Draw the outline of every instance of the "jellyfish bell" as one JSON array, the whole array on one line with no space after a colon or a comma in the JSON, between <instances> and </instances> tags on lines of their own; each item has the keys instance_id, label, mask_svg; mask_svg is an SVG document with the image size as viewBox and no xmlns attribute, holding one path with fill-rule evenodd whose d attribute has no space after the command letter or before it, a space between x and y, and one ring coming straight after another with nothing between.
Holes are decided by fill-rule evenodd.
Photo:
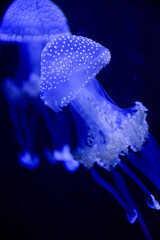
<instances>
[{"instance_id":1,"label":"jellyfish bell","mask_svg":"<svg viewBox=\"0 0 160 240\"><path fill-rule=\"evenodd\" d=\"M71 100L75 99L79 92L82 91L89 81L94 78L97 73L102 69L102 67L110 61L110 54L108 50L98 44L94 45L89 39L85 39L81 37L72 36L72 37L66 36L68 37L63 36L54 40L53 40L46 45L42 54L42 58L41 77L42 81L41 86L41 98L44 99L45 103L55 111L59 111L62 107L69 104ZM101 63L98 57L101 53ZM91 47L92 53L88 51ZM83 44L83 40L85 41Z\"/></svg>"},{"instance_id":2,"label":"jellyfish bell","mask_svg":"<svg viewBox=\"0 0 160 240\"><path fill-rule=\"evenodd\" d=\"M7 42L33 42L33 41L46 43L46 42L55 37L55 35L64 34L70 32L68 24L67 19L61 9L54 3L49 0L15 0L8 8L1 22L0 31L0 40Z\"/></svg>"},{"instance_id":3,"label":"jellyfish bell","mask_svg":"<svg viewBox=\"0 0 160 240\"><path fill-rule=\"evenodd\" d=\"M90 39L74 36L63 37L53 40L47 44L42 53L41 82L41 97L44 102L56 112L69 103L85 121L89 129L88 133L87 142L92 142L92 146L88 146L84 149L78 149L76 154L78 159L88 168L92 167L95 162L109 170L111 166L115 166L120 161L119 156L124 155L128 153L129 148L136 152L136 151L140 150L148 135L148 125L146 121L146 109L140 102L136 102L134 107L122 110L112 103L107 100L102 90L102 88L95 77L101 69L109 63L111 57L108 49Z\"/></svg>"},{"instance_id":4,"label":"jellyfish bell","mask_svg":"<svg viewBox=\"0 0 160 240\"><path fill-rule=\"evenodd\" d=\"M52 123L51 117L47 111L39 98L40 86L40 59L43 48L48 41L56 36L63 34L70 34L70 30L65 16L63 12L56 4L49 0L15 0L8 8L3 17L0 26L0 41L6 44L13 44L17 46L19 55L18 62L18 68L14 77L12 78L7 77L3 82L3 89L9 104L12 120L14 123L23 154L18 155L24 160L25 151L32 152L34 151L25 145L30 145L34 144L31 131L30 120L33 117L27 114L27 110L34 109L35 116L38 110L42 115L47 124L46 124L52 136L52 140L54 143L60 141L56 135L57 132Z\"/></svg>"},{"instance_id":5,"label":"jellyfish bell","mask_svg":"<svg viewBox=\"0 0 160 240\"><path fill-rule=\"evenodd\" d=\"M12 88L19 90L22 97L28 95L28 97L37 97L37 91L39 95L40 75L40 59L41 53L47 41L53 38L62 34L69 34L70 30L68 25L67 20L62 10L54 3L49 0L15 0L8 8L5 13L2 19L0 26L0 41L6 43L17 43L18 48L19 52L19 63L18 70L14 78L12 78L14 86ZM18 97L15 90L12 95L13 98L15 92L15 100ZM6 84L8 87L8 78L6 82L4 79L4 85ZM5 93L9 95L11 91L7 92L7 86Z\"/></svg>"},{"instance_id":6,"label":"jellyfish bell","mask_svg":"<svg viewBox=\"0 0 160 240\"><path fill-rule=\"evenodd\" d=\"M15 0L8 8L1 22L0 29L0 41L7 43L18 43L19 51L19 68L17 73L15 77L16 84L20 85L21 81L27 80L29 74L33 72L39 76L40 74L40 56L44 46L46 43L48 41L56 35L68 33L70 32L66 17L60 8L55 4L49 0L38 0L40 1L32 0L28 0L27 2L23 0Z\"/></svg>"},{"instance_id":7,"label":"jellyfish bell","mask_svg":"<svg viewBox=\"0 0 160 240\"><path fill-rule=\"evenodd\" d=\"M67 21L67 19L61 9L55 4L49 0L27 0L29 1L21 0L15 0L8 8L3 17L1 22L0 29L0 41L7 43L17 43L19 47L19 69L16 75L16 82L20 83L28 78L28 74L33 73L40 75L40 56L44 46L46 42L58 35L62 34L69 34L70 30Z\"/></svg>"},{"instance_id":8,"label":"jellyfish bell","mask_svg":"<svg viewBox=\"0 0 160 240\"><path fill-rule=\"evenodd\" d=\"M158 185L155 180L154 173L159 180L158 172L156 170L156 165L158 165L159 157L158 152L152 143L148 130L148 125L146 120L147 110L145 106L140 102L135 102L135 106L125 109L119 108L110 98L95 77L101 69L109 63L111 56L108 49L90 39L74 35L68 36L63 35L58 38L52 40L44 47L41 57L41 74L40 95L45 104L56 112L60 111L65 106L70 105L77 122L77 127L81 138L77 147L74 153L74 159L76 159L86 167L91 169L92 174L94 178L98 183L109 191L117 200L127 213L127 217L132 224L137 217L146 236L150 239L150 234L139 211L129 194L122 177L118 174L117 165L141 188L145 195L147 204L149 207L159 210L160 206L158 202L141 181L122 161L123 156L135 155L131 162L154 183L158 188ZM100 177L93 167L95 163L113 173L116 185L122 196L119 195L118 191ZM137 164L137 154L143 150L143 146L146 142L149 144L151 157L144 161L143 158L138 158L141 164ZM153 165L151 173L147 166L146 161ZM151 160L155 155L155 163Z\"/></svg>"}]
</instances>

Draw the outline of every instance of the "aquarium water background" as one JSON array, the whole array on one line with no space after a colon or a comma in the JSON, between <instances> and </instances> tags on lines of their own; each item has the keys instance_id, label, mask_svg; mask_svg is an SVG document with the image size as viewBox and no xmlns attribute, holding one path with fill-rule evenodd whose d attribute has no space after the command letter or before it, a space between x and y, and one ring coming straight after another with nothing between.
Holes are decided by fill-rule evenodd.
<instances>
[{"instance_id":1,"label":"aquarium water background","mask_svg":"<svg viewBox=\"0 0 160 240\"><path fill-rule=\"evenodd\" d=\"M16 238L21 239L93 239L98 240L109 239L122 239L141 240L146 239L137 221L133 225L129 223L123 210L112 196L98 185L91 176L91 172L82 166L74 173L68 173L61 162L55 165L50 164L42 153L43 142L46 137L45 128L41 129L41 120L37 131L36 146L40 153L40 166L33 171L21 166L18 161L19 145L16 139L15 129L10 118L8 105L2 90L2 83L4 78L15 74L18 62L17 49L16 45L11 45L0 44L0 78L1 82L0 97L0 129L1 135L0 142L0 187L1 191L0 202L0 235L4 239ZM150 0L129 1L125 0L83 0L79 1L67 0L56 0L55 2L65 13L72 33L90 38L106 47L110 50L112 58L108 66L100 72L97 78L113 100L122 108L133 106L135 101L141 101L148 109L148 115L147 119L151 132L160 145L160 38L160 4ZM126 177L127 181L138 205L141 210L149 230L154 240L160 239L160 212L152 210L146 206L143 195L134 182ZM137 175L143 179L148 187L160 201L160 193L150 182L137 171ZM0 1L0 17L1 19L6 9L12 1ZM66 137L74 149L75 143L75 136L72 134ZM100 168L101 175L111 182L111 177L109 173Z\"/></svg>"}]
</instances>

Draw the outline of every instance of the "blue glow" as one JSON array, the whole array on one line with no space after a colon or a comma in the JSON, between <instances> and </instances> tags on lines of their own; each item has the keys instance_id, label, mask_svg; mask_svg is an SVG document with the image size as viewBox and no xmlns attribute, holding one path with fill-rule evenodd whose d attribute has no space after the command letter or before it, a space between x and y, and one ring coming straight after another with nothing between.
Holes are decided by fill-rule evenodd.
<instances>
[{"instance_id":1,"label":"blue glow","mask_svg":"<svg viewBox=\"0 0 160 240\"><path fill-rule=\"evenodd\" d=\"M3 167L3 158L2 162L2 170L9 169L4 184L4 195L7 200L4 206L4 221L8 222L5 226L13 232L14 226L11 226L12 216L17 226L16 230L21 235L21 224L33 235L44 233L44 239L48 235L56 234L61 229L66 238L67 234L76 239L75 232L82 235L87 232L89 236L98 239L108 234L109 224L105 224L105 230L101 227L97 230L93 229L95 219L87 225L81 217L82 204L73 215L72 210L75 206L75 199L68 191L76 192L76 206L82 197L87 204L88 199L85 195L83 182L87 180L82 176L88 173L82 167L79 172L83 179L80 193L76 183L78 174L74 176L61 171L61 164L69 172L74 172L79 168L80 163L90 170L95 181L101 186L111 193L123 209L129 222L132 224L137 221L140 225L147 239L152 239L141 213L132 196L141 197L148 212L151 210L153 215L160 206L154 195L154 186L145 183L142 173L160 190L160 149L154 138L150 133L147 121L147 108L137 100L132 108L121 109L108 95L95 77L111 60L111 55L109 50L103 46L87 38L71 35L67 20L61 9L50 0L15 0L8 8L2 20L0 27L0 41L6 44L17 44L19 52L19 65L15 76L5 78L3 82L3 90L8 103L11 118L16 131L17 137L20 147L18 157L20 165L33 171L41 165L38 171L29 173L18 167L18 176L12 160ZM122 88L117 87L121 80L121 59L114 58L117 52L128 65L129 60L136 65L135 70L129 78L131 90L128 94L141 91L137 85L138 74L136 74L137 66L146 66L152 73L149 77L155 77L151 70L154 55L158 48L155 41L150 44L150 40L147 36L158 36L158 28L156 24L158 17L150 10L153 6L151 2L147 5L132 3L130 10L127 5L127 1L121 2L104 1L109 11L103 15L97 7L102 5L97 1L90 2L80 1L75 4L79 14L84 16L79 20L73 4L63 0L59 2L63 7L67 6L73 31L80 32L87 36L87 25L92 17L92 27L88 35L105 43L113 52L113 62L117 61L119 69L116 85L113 91L123 96ZM57 112L69 105L76 123L78 143L76 148L72 153L70 147L75 145L72 126L63 131L69 122L63 111L61 121L53 111L49 111L46 106ZM12 193L6 194L8 190L5 186L13 179L16 185L16 205L18 209L13 210ZM145 48L149 46L155 46L150 50L150 62L145 55ZM91 200L89 204L91 216L96 212ZM153 21L147 21L145 14L145 7ZM146 21L146 27L153 30L146 32L141 22ZM121 224L115 224L118 238L122 238L118 234ZM42 54L41 87L40 83L40 72L41 52ZM7 138L7 150L10 154L14 150L9 146ZM9 219L5 211L5 205L11 213ZM26 185L24 180L26 176L19 177L23 172L27 172ZM136 14L135 7L139 11L144 10L144 14ZM51 164L40 162L45 157ZM102 178L99 174L100 171L108 174ZM79 2L82 2L83 10L77 7ZM127 74L130 70L127 64L124 68ZM106 213L102 217L104 223L108 217ZM76 25L78 20L79 29L74 28L73 21ZM133 182L142 195L135 191ZM150 87L150 79L143 79L147 83ZM98 193L95 199L103 200ZM112 178L112 183L106 180L108 176ZM20 179L20 195L17 186ZM45 105L40 101L40 92ZM92 9L94 5L97 6L92 15ZM138 40L140 45L146 45L138 49ZM17 225L17 218L23 223ZM70 180L63 183L66 176ZM43 193L38 195L38 187ZM131 24L126 24L127 20L131 20ZM90 231L85 231L85 224ZM39 231L34 230L37 224ZM2 191L2 207L3 205L3 189ZM110 202L106 198L106 206ZM48 232L51 224L51 234ZM115 218L119 215L115 211ZM37 191L32 193L32 188ZM28 224L32 225L31 230ZM48 193L48 189L53 189Z\"/></svg>"},{"instance_id":2,"label":"blue glow","mask_svg":"<svg viewBox=\"0 0 160 240\"><path fill-rule=\"evenodd\" d=\"M42 81L41 86L41 98L44 100L45 104L57 112L63 107L69 104L84 87L110 60L110 52L104 47L97 43L94 44L92 40L86 38L73 36L64 36L51 40L44 49L42 55L42 60L41 77ZM97 58L101 55L101 61Z\"/></svg>"},{"instance_id":3,"label":"blue glow","mask_svg":"<svg viewBox=\"0 0 160 240\"><path fill-rule=\"evenodd\" d=\"M160 167L159 163L160 157L160 149L157 143L154 138L150 133L149 136L149 137L143 146L143 147L140 152L136 155L132 153L129 153L128 157L130 162L142 172L160 191L160 183L159 179L160 175Z\"/></svg>"},{"instance_id":4,"label":"blue glow","mask_svg":"<svg viewBox=\"0 0 160 240\"><path fill-rule=\"evenodd\" d=\"M45 155L48 160L51 164L56 164L58 162L63 162L63 164L66 170L70 172L74 172L78 169L80 164L79 163L78 161L75 161L71 152L69 145L65 144L67 145L64 145L62 149L60 150L62 151L54 150L52 154L48 149L45 149Z\"/></svg>"},{"instance_id":5,"label":"blue glow","mask_svg":"<svg viewBox=\"0 0 160 240\"><path fill-rule=\"evenodd\" d=\"M23 152L25 153L20 153L19 156L19 161L21 165L32 170L33 170L38 167L40 163L40 159L38 155L34 154L32 156L30 152Z\"/></svg>"},{"instance_id":6,"label":"blue glow","mask_svg":"<svg viewBox=\"0 0 160 240\"><path fill-rule=\"evenodd\" d=\"M70 30L65 16L61 9L54 3L48 0L41 0L37 1L29 0L28 1L22 0L15 0L8 8L2 20L0 27L0 40L6 43L11 43L15 42L17 44L19 53L19 62L18 69L15 76L13 78L7 77L3 82L3 90L9 105L11 118L17 134L17 138L21 149L20 152L28 154L20 154L20 164L27 167L31 164L31 170L33 167L34 159L33 154L37 155L36 142L37 128L39 117L43 119L44 128L48 131L51 139L48 147L44 141L43 146L52 149L51 152L56 148L63 146L63 140L59 135L57 130L53 123L54 115L50 113L43 104L39 96L40 90L40 63L41 53L46 42L50 39L61 34L70 34ZM37 166L40 164L35 164L34 168Z\"/></svg>"},{"instance_id":7,"label":"blue glow","mask_svg":"<svg viewBox=\"0 0 160 240\"><path fill-rule=\"evenodd\" d=\"M107 100L106 95L99 84L95 77L100 70L110 62L110 52L106 48L91 40L83 37L73 36L61 36L63 37L51 41L47 44L42 53L41 82L41 97L45 104L55 111L61 110L62 107L70 104L75 111L83 118L88 128L88 133L86 139L81 139L81 144L75 153L75 158L79 160L84 165L90 169L96 161L100 167L101 166L109 170L116 165L120 160L119 156L127 155L130 148L134 152L139 151L148 136L148 125L146 121L146 113L147 109L140 102L136 102L134 107L126 109L121 109L119 108L111 102ZM83 141L86 141L86 146L83 146Z\"/></svg>"},{"instance_id":8,"label":"blue glow","mask_svg":"<svg viewBox=\"0 0 160 240\"><path fill-rule=\"evenodd\" d=\"M74 160L73 155L71 153L70 147L68 145L64 145L62 150L60 151L55 150L53 153L53 158L57 161L63 161L65 167L68 171L73 172L77 170L79 166L79 162Z\"/></svg>"},{"instance_id":9,"label":"blue glow","mask_svg":"<svg viewBox=\"0 0 160 240\"><path fill-rule=\"evenodd\" d=\"M121 197L119 194L112 186L102 179L96 171L96 170L92 168L91 170L93 178L95 179L98 184L99 184L112 194L116 199L122 207L126 212L127 213L127 217L129 221L131 224L135 222L137 218L137 212L136 210L129 207Z\"/></svg>"},{"instance_id":10,"label":"blue glow","mask_svg":"<svg viewBox=\"0 0 160 240\"><path fill-rule=\"evenodd\" d=\"M154 180L154 172L159 171L159 166L158 162L160 158L159 152L152 143L148 131L148 125L146 120L147 110L141 102L135 102L135 106L130 108L124 109L119 108L110 98L95 77L101 69L109 63L111 57L108 49L88 38L77 36L68 36L64 35L47 43L42 53L41 76L41 82L40 89L41 97L45 104L56 112L69 104L73 112L76 122L79 135L78 145L73 155L75 159L81 163L87 168L91 168L92 174L95 180L112 194L125 210L129 221L133 223L137 218L148 240L151 238L145 223L138 208L132 199L121 177L117 177L120 179L120 186L118 188L122 196L109 184L101 178L93 168L95 163L114 174L118 166L133 180L135 181L145 194L147 205L152 208L159 210L160 206L158 201L154 197L147 189L141 181L128 167L121 163L121 158L127 155L130 161L130 154L135 157L132 158L132 163L154 183L158 186ZM152 174L147 166L147 159L144 160L146 150L148 152L149 162L152 166ZM138 160L135 153L141 156ZM158 174L156 175L158 182L160 181ZM156 164L152 164L152 161L156 161ZM142 163L138 166L138 161ZM155 168L157 163L158 169ZM151 145L148 148L147 144Z\"/></svg>"},{"instance_id":11,"label":"blue glow","mask_svg":"<svg viewBox=\"0 0 160 240\"><path fill-rule=\"evenodd\" d=\"M52 38L57 34L66 33L70 32L67 22L67 20L64 14L60 8L55 4L49 0L42 0L36 1L30 0L24 1L26 0L15 0L9 7L6 12L2 20L0 28L0 40L4 41L15 42L23 42L34 41L45 42Z\"/></svg>"}]
</instances>

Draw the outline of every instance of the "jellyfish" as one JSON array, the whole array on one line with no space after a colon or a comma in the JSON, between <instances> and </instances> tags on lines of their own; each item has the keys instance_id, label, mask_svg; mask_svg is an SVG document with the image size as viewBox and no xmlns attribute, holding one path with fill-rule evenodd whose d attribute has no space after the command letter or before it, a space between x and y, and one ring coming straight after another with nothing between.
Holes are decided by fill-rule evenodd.
<instances>
[{"instance_id":1,"label":"jellyfish","mask_svg":"<svg viewBox=\"0 0 160 240\"><path fill-rule=\"evenodd\" d=\"M21 164L27 167L27 159L29 169L31 164L38 166L38 157L35 152L35 141L36 127L39 115L43 117L45 124L49 129L52 140L52 145L56 147L61 147L62 143L56 128L53 123L54 116L51 117L50 113L43 104L39 97L40 87L40 58L43 48L48 41L56 36L63 34L70 34L70 30L67 21L67 19L61 9L54 3L49 0L27 0L29 1L21 0L15 0L8 8L2 20L0 27L0 41L7 44L17 43L19 54L19 64L17 72L13 78L7 77L3 83L3 90L9 105L11 117L16 131L19 144L21 148L21 152L19 155L19 160ZM22 164L23 160L25 164Z\"/></svg>"},{"instance_id":2,"label":"jellyfish","mask_svg":"<svg viewBox=\"0 0 160 240\"><path fill-rule=\"evenodd\" d=\"M129 161L135 166L160 190L159 179L159 175L160 171L159 166L160 155L159 148L153 137L149 132L149 127L146 120L147 114L147 108L140 102L136 101L133 107L122 109L110 98L98 81L96 77L100 70L110 62L111 55L108 49L92 40L81 36L72 35L68 36L63 35L58 38L52 40L46 44L41 56L41 74L40 95L45 104L55 112L61 111L65 106L69 105L73 114L76 123L78 140L77 141L77 146L73 153L74 159L84 165L87 169L91 169L92 175L96 182L109 191L124 209L130 223L134 223L137 218L148 240L152 239L139 209L132 197L124 180L123 175L119 173L119 168L132 179L144 193L147 205L151 208L158 210L160 209L159 203L133 171L127 165ZM116 186L113 186L103 179L98 172L99 166L112 173L114 181Z\"/></svg>"}]
</instances>

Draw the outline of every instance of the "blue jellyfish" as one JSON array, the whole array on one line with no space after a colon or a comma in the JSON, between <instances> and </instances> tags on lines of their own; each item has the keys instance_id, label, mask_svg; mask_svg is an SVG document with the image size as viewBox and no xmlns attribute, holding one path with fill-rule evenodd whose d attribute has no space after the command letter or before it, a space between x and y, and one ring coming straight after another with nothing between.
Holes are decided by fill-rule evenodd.
<instances>
[{"instance_id":1,"label":"blue jellyfish","mask_svg":"<svg viewBox=\"0 0 160 240\"><path fill-rule=\"evenodd\" d=\"M84 37L71 35L67 36L63 35L58 38L54 39L47 43L42 53L41 62L41 76L40 95L45 104L56 112L60 111L64 107L69 105L73 114L77 127L78 144L73 154L75 159L91 171L93 178L113 195L125 211L128 219L130 223L134 223L137 218L147 238L152 239L140 211L136 204L133 200L122 175L122 171L130 177L140 188L144 193L147 205L154 209L160 210L159 203L133 171L127 166L129 161L135 166L154 183L157 188L160 189L159 173L160 173L159 163L160 155L159 148L153 137L149 132L149 128L146 120L147 110L145 106L140 102L135 102L135 106L125 109L120 109L117 105L108 95L98 81L96 77L100 70L110 62L111 56L108 49L90 39ZM112 173L115 183L115 188L102 178L96 169L102 167Z\"/></svg>"},{"instance_id":2,"label":"blue jellyfish","mask_svg":"<svg viewBox=\"0 0 160 240\"><path fill-rule=\"evenodd\" d=\"M0 41L7 43L16 43L19 51L19 65L16 74L13 78L7 77L3 83L3 89L9 105L11 117L15 127L17 134L18 141L21 147L21 152L19 155L19 162L23 165L33 169L39 164L39 158L35 151L35 144L36 127L39 116L43 116L45 124L48 128L52 136L52 146L60 148L62 144L57 130L54 126L53 121L54 116L45 108L39 97L40 87L40 58L43 48L48 41L56 36L63 34L70 34L70 30L65 16L61 9L54 3L48 0L41 0L37 1L33 0L15 0L8 8L2 20L0 27ZM47 147L44 152L47 157L50 151Z\"/></svg>"},{"instance_id":3,"label":"blue jellyfish","mask_svg":"<svg viewBox=\"0 0 160 240\"><path fill-rule=\"evenodd\" d=\"M26 1L22 0L15 0L8 8L2 20L0 30L0 40L7 42L38 42L42 42L46 43L49 40L55 37L55 35L59 35L70 32L66 17L60 8L56 4L49 0L30 0Z\"/></svg>"}]
</instances>

